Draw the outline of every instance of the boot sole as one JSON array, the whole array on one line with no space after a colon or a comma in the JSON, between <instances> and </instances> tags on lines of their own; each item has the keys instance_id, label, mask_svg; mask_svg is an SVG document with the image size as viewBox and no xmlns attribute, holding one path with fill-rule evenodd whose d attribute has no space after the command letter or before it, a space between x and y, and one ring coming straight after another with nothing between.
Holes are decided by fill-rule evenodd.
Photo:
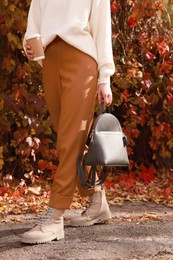
<instances>
[{"instance_id":1,"label":"boot sole","mask_svg":"<svg viewBox=\"0 0 173 260\"><path fill-rule=\"evenodd\" d=\"M94 220L82 222L80 223L69 223L70 226L77 227L84 227L91 226L95 224L99 224L100 222L100 224L105 222L111 219L111 214L107 214L100 216L94 219Z\"/></svg>"},{"instance_id":2,"label":"boot sole","mask_svg":"<svg viewBox=\"0 0 173 260\"><path fill-rule=\"evenodd\" d=\"M64 238L64 233L60 234L59 233L57 237L57 235L52 236L42 239L35 239L35 240L33 239L21 238L21 242L23 243L30 244L36 244L47 243L54 240L60 240Z\"/></svg>"}]
</instances>

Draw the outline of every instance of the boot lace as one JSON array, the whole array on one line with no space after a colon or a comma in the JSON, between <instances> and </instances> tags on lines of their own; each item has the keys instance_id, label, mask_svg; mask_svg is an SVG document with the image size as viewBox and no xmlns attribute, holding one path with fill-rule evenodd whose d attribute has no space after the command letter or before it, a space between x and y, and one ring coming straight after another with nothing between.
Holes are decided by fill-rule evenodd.
<instances>
[{"instance_id":1,"label":"boot lace","mask_svg":"<svg viewBox=\"0 0 173 260\"><path fill-rule=\"evenodd\" d=\"M48 209L46 213L44 214L40 220L39 225L43 226L51 222L54 212L55 214L55 209L53 208L48 207Z\"/></svg>"},{"instance_id":2,"label":"boot lace","mask_svg":"<svg viewBox=\"0 0 173 260\"><path fill-rule=\"evenodd\" d=\"M84 215L84 214L88 216L90 215L90 212L92 212L95 204L94 197L94 196L93 194L90 198L90 201L88 206L87 209L82 212L82 215Z\"/></svg>"}]
</instances>

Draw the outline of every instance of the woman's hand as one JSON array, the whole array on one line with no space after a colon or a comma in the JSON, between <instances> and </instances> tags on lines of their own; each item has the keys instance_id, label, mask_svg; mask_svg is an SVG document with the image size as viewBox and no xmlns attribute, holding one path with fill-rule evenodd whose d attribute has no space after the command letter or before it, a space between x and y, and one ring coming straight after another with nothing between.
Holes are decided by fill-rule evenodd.
<instances>
[{"instance_id":1,"label":"woman's hand","mask_svg":"<svg viewBox=\"0 0 173 260\"><path fill-rule=\"evenodd\" d=\"M111 84L106 83L102 83L98 85L98 101L99 103L104 102L104 105L107 106L111 105L112 101L112 91L110 85Z\"/></svg>"},{"instance_id":2,"label":"woman's hand","mask_svg":"<svg viewBox=\"0 0 173 260\"><path fill-rule=\"evenodd\" d=\"M24 50L26 55L29 60L33 60L34 56L34 52L31 50L31 46L29 45L25 45L25 49Z\"/></svg>"},{"instance_id":3,"label":"woman's hand","mask_svg":"<svg viewBox=\"0 0 173 260\"><path fill-rule=\"evenodd\" d=\"M29 60L33 60L34 56L34 52L32 51L31 46L26 44L24 50L26 55ZM45 46L43 46L44 51L45 50Z\"/></svg>"}]
</instances>

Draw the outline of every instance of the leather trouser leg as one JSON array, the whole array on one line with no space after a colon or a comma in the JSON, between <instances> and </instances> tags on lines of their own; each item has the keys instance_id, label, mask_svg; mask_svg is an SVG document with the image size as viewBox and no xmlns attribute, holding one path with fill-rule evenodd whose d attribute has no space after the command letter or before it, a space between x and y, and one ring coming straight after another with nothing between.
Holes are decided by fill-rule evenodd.
<instances>
[{"instance_id":1,"label":"leather trouser leg","mask_svg":"<svg viewBox=\"0 0 173 260\"><path fill-rule=\"evenodd\" d=\"M86 196L92 194L96 191L95 189L89 191L82 188L78 179L76 167L77 158L84 148L88 133L92 123L97 88L98 72L97 62L91 57L68 44L59 38L56 38L47 48L45 52L46 57L43 63L43 81L46 103L52 119L55 128L57 132L57 149L59 160L59 164L57 172L54 179L51 191L49 207L65 209L69 208L77 185L81 195Z\"/></svg>"}]
</instances>

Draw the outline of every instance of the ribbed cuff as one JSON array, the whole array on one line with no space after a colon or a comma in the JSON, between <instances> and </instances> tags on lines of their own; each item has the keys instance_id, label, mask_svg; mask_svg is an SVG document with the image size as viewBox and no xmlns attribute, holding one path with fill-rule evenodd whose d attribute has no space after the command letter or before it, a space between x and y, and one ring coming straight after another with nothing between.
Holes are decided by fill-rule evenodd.
<instances>
[{"instance_id":1,"label":"ribbed cuff","mask_svg":"<svg viewBox=\"0 0 173 260\"><path fill-rule=\"evenodd\" d=\"M114 66L113 68L112 64L106 64L102 66L101 66L99 70L99 75L98 84L102 84L107 83L105 84L110 84L110 76L113 75L114 71Z\"/></svg>"},{"instance_id":2,"label":"ribbed cuff","mask_svg":"<svg viewBox=\"0 0 173 260\"><path fill-rule=\"evenodd\" d=\"M98 84L110 84L110 76L102 76L104 75L100 76L98 80Z\"/></svg>"}]
</instances>

